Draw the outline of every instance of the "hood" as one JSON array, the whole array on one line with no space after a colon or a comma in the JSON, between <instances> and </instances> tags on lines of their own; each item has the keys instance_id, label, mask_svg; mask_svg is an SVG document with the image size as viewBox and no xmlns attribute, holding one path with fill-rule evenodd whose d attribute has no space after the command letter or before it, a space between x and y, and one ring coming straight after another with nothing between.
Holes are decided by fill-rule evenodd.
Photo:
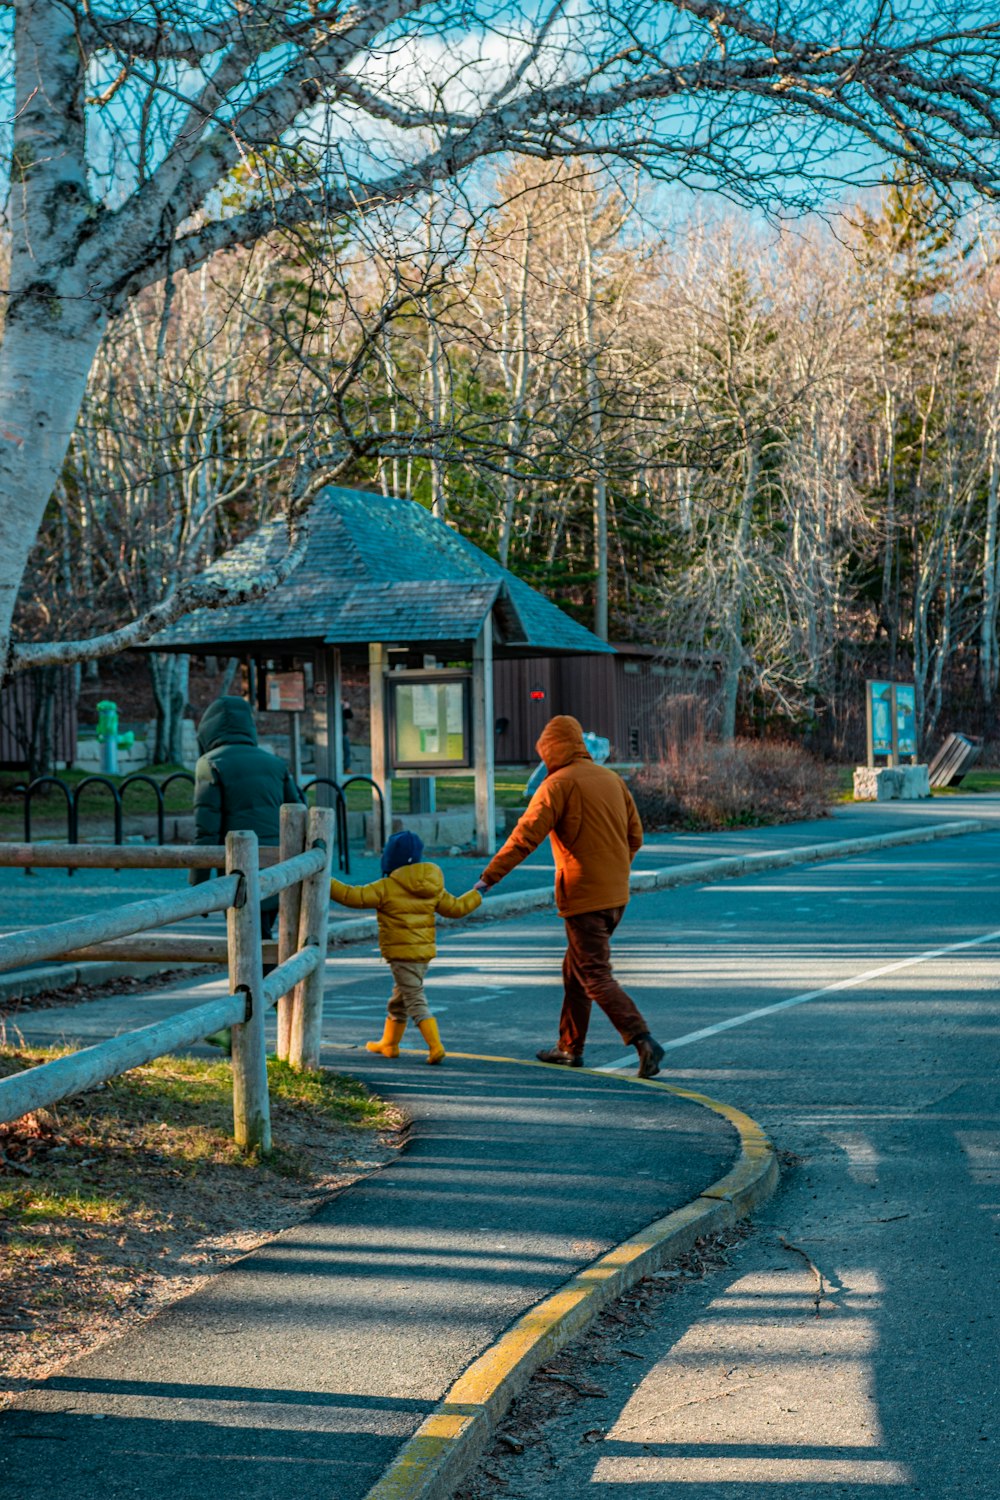
<instances>
[{"instance_id":1,"label":"hood","mask_svg":"<svg viewBox=\"0 0 1000 1500\"><path fill-rule=\"evenodd\" d=\"M236 696L223 696L216 699L205 711L199 723L197 734L200 753L204 754L227 745L240 744L257 746L257 734L251 705L243 698Z\"/></svg>"},{"instance_id":2,"label":"hood","mask_svg":"<svg viewBox=\"0 0 1000 1500\"><path fill-rule=\"evenodd\" d=\"M421 863L401 866L393 872L389 878L400 885L409 895L423 900L438 899L444 888L444 878L439 866L429 862Z\"/></svg>"},{"instance_id":3,"label":"hood","mask_svg":"<svg viewBox=\"0 0 1000 1500\"><path fill-rule=\"evenodd\" d=\"M590 758L584 742L582 727L576 718L566 715L559 715L550 720L542 732L536 744L536 749L548 772L553 772L575 761Z\"/></svg>"},{"instance_id":4,"label":"hood","mask_svg":"<svg viewBox=\"0 0 1000 1500\"><path fill-rule=\"evenodd\" d=\"M382 854L381 861L382 874L387 876L400 867L421 862L424 847L423 842L416 834L409 830L403 830L389 837Z\"/></svg>"}]
</instances>

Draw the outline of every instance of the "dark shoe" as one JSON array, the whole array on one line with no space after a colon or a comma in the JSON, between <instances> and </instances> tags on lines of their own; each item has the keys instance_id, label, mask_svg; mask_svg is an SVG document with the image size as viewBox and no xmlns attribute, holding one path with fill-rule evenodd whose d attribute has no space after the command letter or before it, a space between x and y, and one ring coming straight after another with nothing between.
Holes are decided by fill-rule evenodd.
<instances>
[{"instance_id":1,"label":"dark shoe","mask_svg":"<svg viewBox=\"0 0 1000 1500\"><path fill-rule=\"evenodd\" d=\"M544 1063L554 1065L570 1067L583 1067L583 1056L569 1053L557 1047L550 1049L538 1051L535 1056Z\"/></svg>"},{"instance_id":2,"label":"dark shoe","mask_svg":"<svg viewBox=\"0 0 1000 1500\"><path fill-rule=\"evenodd\" d=\"M639 1056L639 1062L638 1077L646 1079L656 1076L660 1070L660 1064L665 1054L663 1047L655 1041L650 1034L646 1033L634 1039L633 1043Z\"/></svg>"}]
</instances>

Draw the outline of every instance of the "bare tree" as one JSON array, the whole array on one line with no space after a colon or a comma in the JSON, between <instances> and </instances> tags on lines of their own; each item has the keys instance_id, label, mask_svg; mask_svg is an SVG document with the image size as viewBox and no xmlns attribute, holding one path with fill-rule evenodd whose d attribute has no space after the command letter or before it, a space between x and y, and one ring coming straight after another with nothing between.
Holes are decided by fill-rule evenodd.
<instances>
[{"instance_id":1,"label":"bare tree","mask_svg":"<svg viewBox=\"0 0 1000 1500\"><path fill-rule=\"evenodd\" d=\"M679 0L653 5L587 5L570 20L558 0L518 16L514 26L467 0L443 8L426 0L361 0L355 5L229 0L196 8L179 0L4 0L14 98L9 155L11 266L0 374L0 474L5 496L0 533L0 661L41 660L40 647L10 655L10 623L26 561L60 470L104 329L145 287L279 228L328 223L387 204L413 202L440 183L460 179L484 159L513 152L560 157L602 150L676 180L716 182L732 193L773 200L803 195L800 167L808 158L813 181L843 173L843 132L861 139L872 161L898 155L944 183L970 182L985 193L996 187L998 22L969 23L958 6L936 4L932 23L919 34L880 0L865 0L850 21L808 5L763 17L758 5ZM192 605L218 603L230 596L218 575L179 588L149 614L91 644L71 643L76 656L133 645ZM237 168L259 162L259 191L231 208L225 188ZM281 576L301 557L304 539L294 528ZM336 472L335 457L315 455L317 471ZM292 514L305 510L310 484L304 481ZM247 586L264 590L277 574Z\"/></svg>"}]
</instances>

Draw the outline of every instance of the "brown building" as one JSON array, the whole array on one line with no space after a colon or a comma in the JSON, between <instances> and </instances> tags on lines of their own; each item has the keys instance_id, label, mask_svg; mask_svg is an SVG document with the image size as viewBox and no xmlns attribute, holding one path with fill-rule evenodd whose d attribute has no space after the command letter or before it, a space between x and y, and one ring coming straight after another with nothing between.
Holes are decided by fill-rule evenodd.
<instances>
[{"instance_id":1,"label":"brown building","mask_svg":"<svg viewBox=\"0 0 1000 1500\"><path fill-rule=\"evenodd\" d=\"M544 656L494 661L494 708L497 727L496 758L499 763L515 764L536 762L535 743L545 723L555 714L568 713L579 719L585 729L610 739L614 762L656 760L669 747L717 732L719 712L720 668L714 658L696 659L660 648L618 644L614 655L567 657Z\"/></svg>"}]
</instances>

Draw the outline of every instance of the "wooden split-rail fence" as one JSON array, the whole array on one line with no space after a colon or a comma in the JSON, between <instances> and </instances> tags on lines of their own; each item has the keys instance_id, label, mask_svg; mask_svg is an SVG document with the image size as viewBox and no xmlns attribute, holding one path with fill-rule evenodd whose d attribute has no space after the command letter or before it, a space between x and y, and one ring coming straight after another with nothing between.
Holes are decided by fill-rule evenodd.
<instances>
[{"instance_id":1,"label":"wooden split-rail fence","mask_svg":"<svg viewBox=\"0 0 1000 1500\"><path fill-rule=\"evenodd\" d=\"M188 890L117 906L106 911L0 936L0 972L51 959L179 963L228 961L230 994L88 1048L0 1079L0 1124L82 1092L124 1072L227 1027L232 1028L234 1138L244 1150L270 1150L271 1134L264 1024L266 1010L277 1005L278 1055L296 1068L311 1069L319 1066L324 968L327 949L330 869L335 830L333 809L285 805L281 810L279 849L260 848L253 832L229 832L224 846L111 847L99 845L0 844L0 866L23 866L224 870L224 874ZM153 929L225 909L227 917L227 940L184 935L157 935ZM260 902L279 893L278 943L261 943ZM265 977L264 964L277 964Z\"/></svg>"}]
</instances>

